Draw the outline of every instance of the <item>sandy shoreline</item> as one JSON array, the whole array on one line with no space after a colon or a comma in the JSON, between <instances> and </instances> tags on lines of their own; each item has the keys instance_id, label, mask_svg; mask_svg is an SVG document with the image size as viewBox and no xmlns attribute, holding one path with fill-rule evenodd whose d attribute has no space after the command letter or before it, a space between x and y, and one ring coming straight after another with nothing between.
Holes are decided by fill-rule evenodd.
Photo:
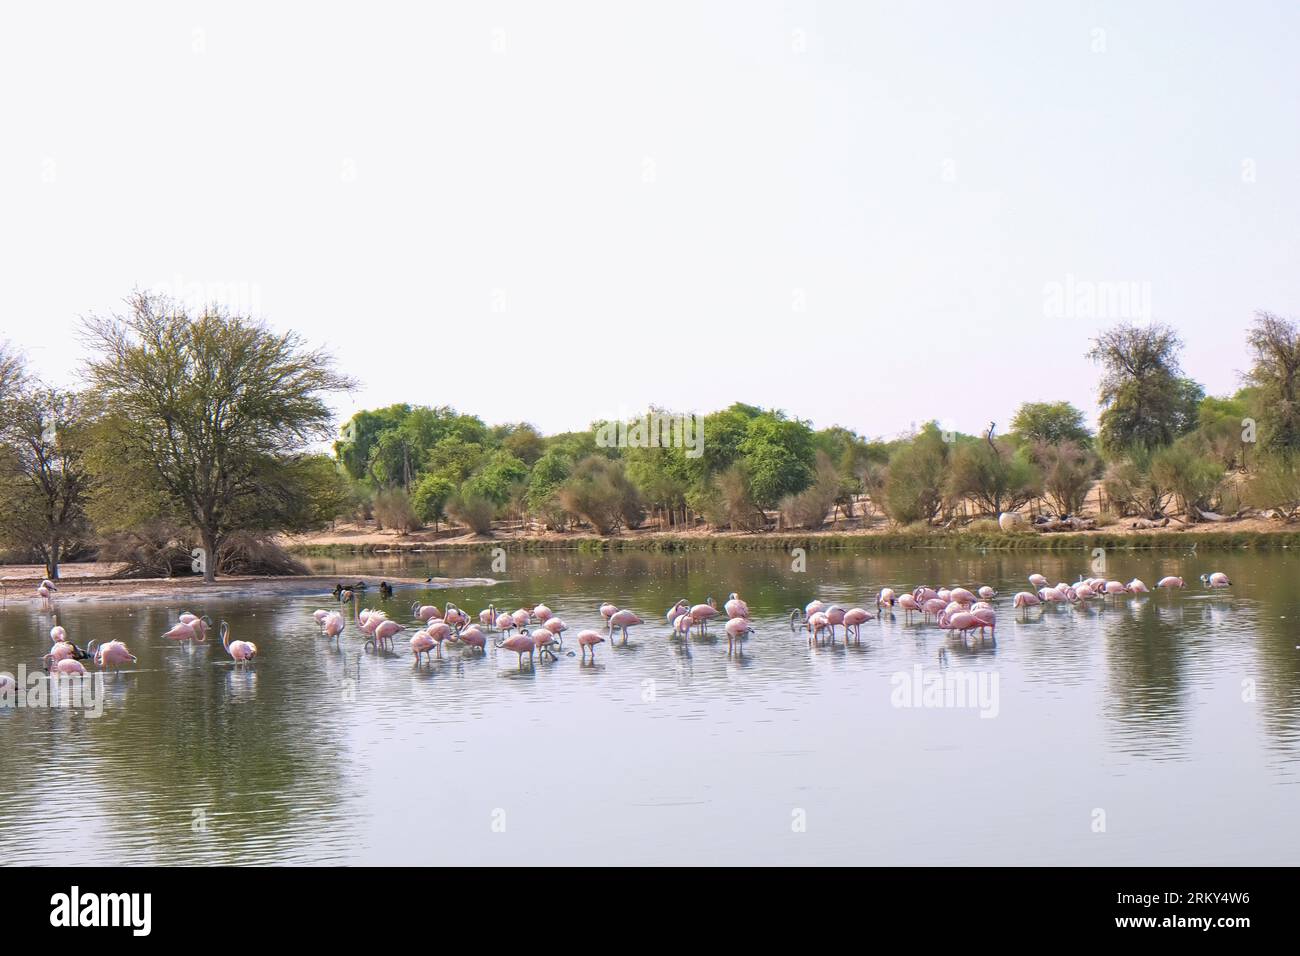
<instances>
[{"instance_id":1,"label":"sandy shoreline","mask_svg":"<svg viewBox=\"0 0 1300 956\"><path fill-rule=\"evenodd\" d=\"M135 601L177 598L233 598L261 595L319 596L324 600L333 600L331 592L336 584L363 581L368 585L367 594L378 595L380 580L385 580L398 591L492 586L497 581L489 578L435 578L429 583L423 578L362 575L341 579L336 576L226 576L209 585L196 578L116 579L69 573L60 579L56 603L92 601ZM30 566L0 567L0 582L4 587L6 604L36 604L40 602L34 591L44 572L37 567L32 575ZM64 568L71 573L80 566L69 563Z\"/></svg>"}]
</instances>

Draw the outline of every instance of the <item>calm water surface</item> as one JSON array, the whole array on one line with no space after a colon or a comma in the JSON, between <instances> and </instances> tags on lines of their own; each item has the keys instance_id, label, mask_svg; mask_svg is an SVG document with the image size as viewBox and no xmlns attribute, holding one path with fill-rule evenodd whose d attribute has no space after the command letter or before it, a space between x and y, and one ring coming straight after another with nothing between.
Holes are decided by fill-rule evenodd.
<instances>
[{"instance_id":1,"label":"calm water surface","mask_svg":"<svg viewBox=\"0 0 1300 956\"><path fill-rule=\"evenodd\" d=\"M60 604L59 618L75 641L123 639L140 663L105 679L102 717L65 710L0 709L0 839L7 863L754 864L1294 864L1300 857L1300 640L1296 558L1284 555L1139 553L1113 556L1108 576L1126 580L1223 569L1236 583L1229 591L1167 593L1088 606L1016 612L1008 604L1031 570L1071 582L1086 570L1085 555L812 554L803 574L783 555L510 555L508 573L492 573L488 554L315 562L322 572L497 577L494 588L400 591L394 601L365 600L405 623L412 598L478 609L547 602L574 630L597 625L602 600L632 608L648 621L625 647L600 646L595 667L568 656L520 674L514 653L448 657L416 671L409 656L366 653L352 623L337 649L320 638L310 613L325 597ZM899 613L864 626L862 646L809 648L788 626L788 609L814 598L867 607L881 585L910 589L920 583L997 587L998 641L967 642ZM722 599L733 589L748 600L757 630L740 657L728 657L725 639L669 640L662 613L677 597ZM898 707L897 674L912 680L917 664L923 677L961 675L997 682L996 715L971 707ZM232 667L217 641L189 649L159 637L184 609L229 621L234 636L257 642L262 656L247 670ZM0 671L35 666L48 647L49 612L12 604L0 614Z\"/></svg>"}]
</instances>

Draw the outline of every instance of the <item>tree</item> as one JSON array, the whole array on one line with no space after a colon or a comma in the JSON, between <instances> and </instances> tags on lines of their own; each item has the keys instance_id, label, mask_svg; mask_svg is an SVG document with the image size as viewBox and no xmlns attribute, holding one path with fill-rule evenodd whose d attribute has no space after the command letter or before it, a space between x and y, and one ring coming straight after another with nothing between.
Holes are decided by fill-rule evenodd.
<instances>
[{"instance_id":1,"label":"tree","mask_svg":"<svg viewBox=\"0 0 1300 956\"><path fill-rule=\"evenodd\" d=\"M560 488L560 498L566 510L585 519L601 534L614 534L620 526L637 527L644 518L639 492L627 478L622 463L599 455L591 455L577 463L572 473Z\"/></svg>"},{"instance_id":2,"label":"tree","mask_svg":"<svg viewBox=\"0 0 1300 956\"><path fill-rule=\"evenodd\" d=\"M436 532L439 520L445 520L447 503L456 492L456 487L452 481L442 475L428 474L422 477L416 485L411 497L411 502L417 516L421 521L433 523Z\"/></svg>"},{"instance_id":3,"label":"tree","mask_svg":"<svg viewBox=\"0 0 1300 956\"><path fill-rule=\"evenodd\" d=\"M1041 440L1032 447L1031 454L1042 474L1044 495L1059 515L1076 514L1082 510L1095 476L1098 463L1096 455L1087 448L1068 440L1053 443Z\"/></svg>"},{"instance_id":4,"label":"tree","mask_svg":"<svg viewBox=\"0 0 1300 956\"><path fill-rule=\"evenodd\" d=\"M750 420L739 448L750 479L750 491L755 503L764 508L775 507L782 498L799 493L810 484L814 476L814 451L811 427L804 421L786 419L781 413L766 412ZM706 419L706 447L715 440L708 432Z\"/></svg>"},{"instance_id":5,"label":"tree","mask_svg":"<svg viewBox=\"0 0 1300 956\"><path fill-rule=\"evenodd\" d=\"M57 579L63 554L86 540L91 530L86 508L94 485L87 464L88 435L95 416L94 405L81 395L36 385L22 388L0 406L0 473L4 495L0 496L0 533L8 543L40 554L50 579Z\"/></svg>"},{"instance_id":6,"label":"tree","mask_svg":"<svg viewBox=\"0 0 1300 956\"><path fill-rule=\"evenodd\" d=\"M986 440L967 440L956 445L951 457L948 484L949 494L955 499L968 498L974 500L983 513L996 516L1006 511L1014 511L1040 495L1042 488L1041 476L1025 451L1012 449L1006 441L994 441L991 437Z\"/></svg>"},{"instance_id":7,"label":"tree","mask_svg":"<svg viewBox=\"0 0 1300 956\"><path fill-rule=\"evenodd\" d=\"M1182 377L1178 357L1182 342L1171 327L1159 324L1143 327L1122 324L1100 333L1088 355L1105 369L1099 391L1099 403L1102 408L1099 437L1103 449L1111 456L1138 445L1150 449L1167 445L1194 426L1197 406L1203 395L1198 384Z\"/></svg>"},{"instance_id":8,"label":"tree","mask_svg":"<svg viewBox=\"0 0 1300 956\"><path fill-rule=\"evenodd\" d=\"M1263 447L1270 451L1300 451L1300 332L1294 323L1267 312L1259 311L1247 338L1254 353L1254 363L1245 379L1256 391L1256 401L1260 418L1258 439Z\"/></svg>"},{"instance_id":9,"label":"tree","mask_svg":"<svg viewBox=\"0 0 1300 956\"><path fill-rule=\"evenodd\" d=\"M265 529L290 520L289 515L268 513L265 489L292 480L295 457L313 441L328 438L334 421L324 396L353 387L351 380L335 371L332 358L322 350L307 348L295 332L276 334L253 320L209 307L196 319L165 298L136 292L128 301L127 314L89 318L83 323L92 352L87 371L109 413L104 435L114 452L99 459L106 463L128 461L128 473L148 476L155 490L196 530L202 546L205 582L215 580L221 542L229 534L251 526Z\"/></svg>"},{"instance_id":10,"label":"tree","mask_svg":"<svg viewBox=\"0 0 1300 956\"><path fill-rule=\"evenodd\" d=\"M1012 421L1012 433L1019 442L1030 444L1041 442L1053 445L1068 441L1085 448L1091 443L1092 435L1085 423L1084 413L1068 401L1052 402L1026 402L1018 408Z\"/></svg>"},{"instance_id":11,"label":"tree","mask_svg":"<svg viewBox=\"0 0 1300 956\"><path fill-rule=\"evenodd\" d=\"M1200 521L1200 509L1211 507L1224 479L1223 469L1218 463L1199 455L1188 441L1184 440L1154 452L1151 460L1150 471L1153 484L1172 495L1179 508L1190 522Z\"/></svg>"},{"instance_id":12,"label":"tree","mask_svg":"<svg viewBox=\"0 0 1300 956\"><path fill-rule=\"evenodd\" d=\"M559 499L559 489L572 471L572 462L564 452L552 449L536 461L530 474L525 501L530 511L541 516L548 527L554 530L563 530L566 526L568 517Z\"/></svg>"},{"instance_id":13,"label":"tree","mask_svg":"<svg viewBox=\"0 0 1300 956\"><path fill-rule=\"evenodd\" d=\"M930 421L912 440L899 446L891 456L884 488L884 508L896 524L909 524L919 521L931 521L941 511L949 457L949 446L935 423Z\"/></svg>"}]
</instances>

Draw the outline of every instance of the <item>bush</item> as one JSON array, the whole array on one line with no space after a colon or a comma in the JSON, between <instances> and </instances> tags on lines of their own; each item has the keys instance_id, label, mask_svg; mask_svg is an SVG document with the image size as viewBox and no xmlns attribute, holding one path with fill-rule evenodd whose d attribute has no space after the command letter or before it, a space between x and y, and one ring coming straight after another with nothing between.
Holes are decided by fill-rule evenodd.
<instances>
[{"instance_id":1,"label":"bush","mask_svg":"<svg viewBox=\"0 0 1300 956\"><path fill-rule=\"evenodd\" d=\"M446 518L446 505L456 491L455 485L447 478L440 475L429 474L422 477L416 485L411 496L411 504L416 515L422 522L432 522L437 528L437 523Z\"/></svg>"},{"instance_id":2,"label":"bush","mask_svg":"<svg viewBox=\"0 0 1300 956\"><path fill-rule=\"evenodd\" d=\"M1098 462L1097 456L1089 450L1071 441L1063 441L1057 444L1039 442L1034 445L1032 454L1042 473L1044 495L1059 515L1076 514L1082 511L1089 491Z\"/></svg>"},{"instance_id":3,"label":"bush","mask_svg":"<svg viewBox=\"0 0 1300 956\"><path fill-rule=\"evenodd\" d=\"M748 474L742 466L734 465L716 477L714 484L718 492L711 503L715 513L704 512L714 525L725 523L733 530L750 531L762 530L766 525L765 515L755 502L751 493Z\"/></svg>"},{"instance_id":4,"label":"bush","mask_svg":"<svg viewBox=\"0 0 1300 956\"><path fill-rule=\"evenodd\" d=\"M1121 516L1134 514L1149 518L1161 516L1168 504L1172 492L1154 477L1151 470L1153 453L1142 446L1135 446L1110 465L1103 480L1103 487L1107 495L1119 509Z\"/></svg>"},{"instance_id":5,"label":"bush","mask_svg":"<svg viewBox=\"0 0 1300 956\"><path fill-rule=\"evenodd\" d=\"M942 508L948 456L948 449L937 429L927 428L912 441L898 449L891 458L885 485L885 508L891 519L898 525L909 525L919 522L930 523Z\"/></svg>"},{"instance_id":6,"label":"bush","mask_svg":"<svg viewBox=\"0 0 1300 956\"><path fill-rule=\"evenodd\" d=\"M416 514L409 496L402 489L386 489L376 493L373 504L373 511L379 528L393 530L404 533L417 529L421 524Z\"/></svg>"},{"instance_id":7,"label":"bush","mask_svg":"<svg viewBox=\"0 0 1300 956\"><path fill-rule=\"evenodd\" d=\"M560 502L566 510L583 518L601 534L614 534L623 526L636 529L644 520L645 514L638 491L626 476L622 463L599 455L591 455L579 462L571 475L559 489Z\"/></svg>"},{"instance_id":8,"label":"bush","mask_svg":"<svg viewBox=\"0 0 1300 956\"><path fill-rule=\"evenodd\" d=\"M1151 478L1155 484L1169 491L1186 517L1192 521L1200 520L1198 509L1211 509L1224 479L1224 470L1217 462L1196 454L1186 442L1180 441L1154 453L1151 462Z\"/></svg>"},{"instance_id":9,"label":"bush","mask_svg":"<svg viewBox=\"0 0 1300 956\"><path fill-rule=\"evenodd\" d=\"M1300 456L1292 454L1268 455L1257 463L1255 471L1245 486L1245 500L1253 507L1268 510L1276 510L1288 523L1300 518Z\"/></svg>"},{"instance_id":10,"label":"bush","mask_svg":"<svg viewBox=\"0 0 1300 956\"><path fill-rule=\"evenodd\" d=\"M825 453L818 453L816 477L812 485L803 491L788 496L782 500L781 509L785 524L790 527L813 530L822 527L830 510L835 504L842 491L842 483L837 471Z\"/></svg>"},{"instance_id":11,"label":"bush","mask_svg":"<svg viewBox=\"0 0 1300 956\"><path fill-rule=\"evenodd\" d=\"M446 508L448 515L480 534L491 534L493 521L498 507L492 500L475 492L467 487L468 481L458 494L449 499Z\"/></svg>"},{"instance_id":12,"label":"bush","mask_svg":"<svg viewBox=\"0 0 1300 956\"><path fill-rule=\"evenodd\" d=\"M1039 495L1042 489L1042 481L1037 469L1024 452L1014 451L1007 442L967 441L957 446L951 457L947 489L952 499L972 499L984 514L998 515L1005 511L1015 511Z\"/></svg>"}]
</instances>

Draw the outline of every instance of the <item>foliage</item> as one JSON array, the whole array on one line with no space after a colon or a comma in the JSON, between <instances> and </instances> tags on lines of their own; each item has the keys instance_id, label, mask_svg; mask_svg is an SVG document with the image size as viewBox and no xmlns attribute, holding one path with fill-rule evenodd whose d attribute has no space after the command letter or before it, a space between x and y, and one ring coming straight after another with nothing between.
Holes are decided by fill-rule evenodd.
<instances>
[{"instance_id":1,"label":"foliage","mask_svg":"<svg viewBox=\"0 0 1300 956\"><path fill-rule=\"evenodd\" d=\"M1005 440L967 440L956 445L951 456L948 478L948 492L952 498L968 498L974 501L984 514L997 515L1005 511L1014 511L1042 493L1042 477L1026 452L1014 450Z\"/></svg>"},{"instance_id":2,"label":"foliage","mask_svg":"<svg viewBox=\"0 0 1300 956\"><path fill-rule=\"evenodd\" d=\"M376 493L373 503L373 512L379 529L385 529L405 533L419 528L421 523L410 496L400 488L388 488Z\"/></svg>"},{"instance_id":3,"label":"foliage","mask_svg":"<svg viewBox=\"0 0 1300 956\"><path fill-rule=\"evenodd\" d=\"M1251 506L1261 509L1277 511L1288 523L1300 519L1300 453L1273 453L1260 462L1245 487L1245 499Z\"/></svg>"},{"instance_id":4,"label":"foliage","mask_svg":"<svg viewBox=\"0 0 1300 956\"><path fill-rule=\"evenodd\" d=\"M435 524L435 529L438 522L447 518L446 505L456 491L456 486L450 479L438 474L426 474L417 483L411 494L411 505L417 518L422 522Z\"/></svg>"},{"instance_id":5,"label":"foliage","mask_svg":"<svg viewBox=\"0 0 1300 956\"><path fill-rule=\"evenodd\" d=\"M1031 453L1042 475L1044 495L1058 515L1077 514L1082 511L1096 472L1098 459L1089 449L1067 439L1056 443L1040 440L1032 448Z\"/></svg>"},{"instance_id":6,"label":"foliage","mask_svg":"<svg viewBox=\"0 0 1300 956\"><path fill-rule=\"evenodd\" d=\"M1300 331L1294 323L1262 310L1256 314L1255 322L1246 337L1254 355L1254 363L1245 378L1255 389L1259 416L1259 442L1269 452L1285 452L1300 451Z\"/></svg>"},{"instance_id":7,"label":"foliage","mask_svg":"<svg viewBox=\"0 0 1300 956\"><path fill-rule=\"evenodd\" d=\"M626 476L622 463L597 455L591 455L577 463L572 473L560 488L560 499L565 510L581 517L589 523L602 535L614 534L621 526L637 527L645 517L639 493Z\"/></svg>"},{"instance_id":8,"label":"foliage","mask_svg":"<svg viewBox=\"0 0 1300 956\"><path fill-rule=\"evenodd\" d=\"M1012 432L1017 441L1028 444L1040 444L1057 445L1067 441L1085 449L1091 444L1092 434L1086 425L1084 413L1067 401L1051 402L1026 402L1018 408L1012 421Z\"/></svg>"},{"instance_id":9,"label":"foliage","mask_svg":"<svg viewBox=\"0 0 1300 956\"><path fill-rule=\"evenodd\" d=\"M1168 491L1173 497L1178 507L1190 521L1199 521L1199 508L1210 509L1223 481L1224 472L1220 465L1196 453L1192 444L1185 440L1155 451L1151 458L1150 471L1153 484Z\"/></svg>"},{"instance_id":10,"label":"foliage","mask_svg":"<svg viewBox=\"0 0 1300 956\"><path fill-rule=\"evenodd\" d=\"M211 559L205 565L205 578L214 580L221 539L236 530L265 530L292 523L293 516L271 510L296 496L267 495L268 489L287 489L295 473L295 458L310 442L329 435L333 419L324 396L351 387L351 381L334 371L332 358L320 350L308 350L296 333L275 334L259 323L210 308L195 319L164 298L138 293L130 298L126 315L87 319L85 329L92 353L87 371L109 413L100 435L109 450L95 460L107 470L106 482L147 475L151 489L169 501L169 512L179 514L193 526Z\"/></svg>"},{"instance_id":11,"label":"foliage","mask_svg":"<svg viewBox=\"0 0 1300 956\"><path fill-rule=\"evenodd\" d=\"M782 498L802 491L813 479L813 455L812 430L806 422L788 419L782 414L773 412L755 416L749 420L744 437L738 447L745 460L750 480L750 494L760 507L774 507ZM711 444L713 439L706 437L706 445Z\"/></svg>"},{"instance_id":12,"label":"foliage","mask_svg":"<svg viewBox=\"0 0 1300 956\"><path fill-rule=\"evenodd\" d=\"M926 425L913 441L900 446L891 457L884 492L884 507L892 521L899 525L908 525L919 521L930 522L939 514L942 507L948 467L949 448L935 422Z\"/></svg>"},{"instance_id":13,"label":"foliage","mask_svg":"<svg viewBox=\"0 0 1300 956\"><path fill-rule=\"evenodd\" d=\"M491 500L476 493L472 490L462 486L461 490L448 501L446 509L449 516L464 524L479 534L491 534L493 520L498 510L498 505Z\"/></svg>"},{"instance_id":14,"label":"foliage","mask_svg":"<svg viewBox=\"0 0 1300 956\"><path fill-rule=\"evenodd\" d=\"M1114 457L1137 445L1150 449L1167 445L1194 426L1197 406L1204 394L1196 383L1182 377L1178 357L1183 344L1171 326L1158 324L1143 327L1121 324L1100 334L1088 355L1104 369L1098 397L1102 410L1099 437L1101 447Z\"/></svg>"},{"instance_id":15,"label":"foliage","mask_svg":"<svg viewBox=\"0 0 1300 956\"><path fill-rule=\"evenodd\" d=\"M826 452L818 452L816 477L810 485L802 491L786 497L782 502L781 507L784 523L791 528L816 529L824 525L828 513L841 495L841 476Z\"/></svg>"},{"instance_id":16,"label":"foliage","mask_svg":"<svg viewBox=\"0 0 1300 956\"><path fill-rule=\"evenodd\" d=\"M1149 518L1156 518L1163 514L1171 496L1169 487L1162 484L1152 472L1153 451L1140 444L1129 449L1108 467L1103 483L1105 493L1124 515L1134 514Z\"/></svg>"}]
</instances>

